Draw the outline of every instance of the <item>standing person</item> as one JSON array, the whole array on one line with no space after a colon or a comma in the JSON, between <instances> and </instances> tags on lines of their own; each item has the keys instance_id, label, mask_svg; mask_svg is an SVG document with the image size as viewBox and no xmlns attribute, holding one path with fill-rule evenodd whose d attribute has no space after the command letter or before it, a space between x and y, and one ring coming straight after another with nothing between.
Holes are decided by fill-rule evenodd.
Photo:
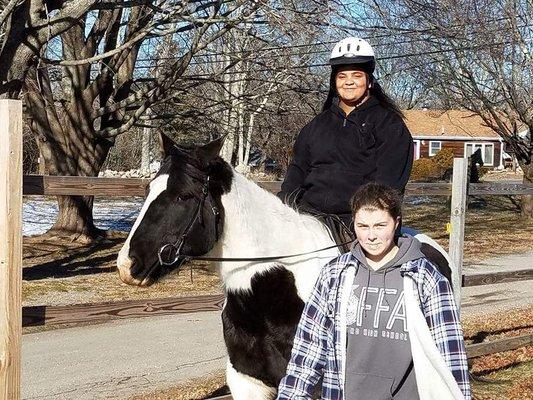
<instances>
[{"instance_id":1,"label":"standing person","mask_svg":"<svg viewBox=\"0 0 533 400\"><path fill-rule=\"evenodd\" d=\"M304 310L296 332L290 361L285 375L279 386L278 399L311 399L317 382L323 378L321 399L353 400L357 399L378 400L386 399L405 400L446 400L471 399L464 341L456 306L449 282L420 251L420 242L409 236L395 237L394 233L401 217L401 196L394 189L371 182L359 188L352 201L355 231L358 240L350 251L329 262L322 270Z\"/></svg>"},{"instance_id":2,"label":"standing person","mask_svg":"<svg viewBox=\"0 0 533 400\"><path fill-rule=\"evenodd\" d=\"M278 195L285 203L302 208L312 213L325 215L328 226L338 231L338 224L334 224L331 217L335 217L351 228L349 199L361 184L373 181L391 186L403 192L409 178L413 160L413 140L403 120L403 114L394 102L384 92L374 77L375 61L373 48L364 39L349 37L335 44L329 61L331 65L330 88L322 112L307 124L299 134L294 145L292 161ZM344 241L342 237L335 235L337 241Z\"/></svg>"}]
</instances>

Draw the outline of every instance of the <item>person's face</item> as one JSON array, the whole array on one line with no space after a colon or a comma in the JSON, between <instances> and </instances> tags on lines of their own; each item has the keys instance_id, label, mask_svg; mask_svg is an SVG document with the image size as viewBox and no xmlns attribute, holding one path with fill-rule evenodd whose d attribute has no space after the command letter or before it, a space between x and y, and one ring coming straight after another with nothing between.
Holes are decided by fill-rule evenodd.
<instances>
[{"instance_id":1,"label":"person's face","mask_svg":"<svg viewBox=\"0 0 533 400\"><path fill-rule=\"evenodd\" d=\"M336 75L336 89L340 100L346 104L350 105L356 102L366 94L367 88L367 75L362 71L352 69L340 70Z\"/></svg>"},{"instance_id":2,"label":"person's face","mask_svg":"<svg viewBox=\"0 0 533 400\"><path fill-rule=\"evenodd\" d=\"M395 245L394 238L395 231L399 223L399 218L395 219L390 215L388 211L371 208L362 208L356 212L354 219L354 225L357 238L367 257L374 261L380 261L384 256L388 254Z\"/></svg>"}]
</instances>

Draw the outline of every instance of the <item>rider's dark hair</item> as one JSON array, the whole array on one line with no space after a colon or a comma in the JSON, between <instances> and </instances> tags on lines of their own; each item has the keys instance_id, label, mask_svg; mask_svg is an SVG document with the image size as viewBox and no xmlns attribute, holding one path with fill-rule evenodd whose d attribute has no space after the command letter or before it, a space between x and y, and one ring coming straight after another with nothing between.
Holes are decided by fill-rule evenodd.
<instances>
[{"instance_id":1,"label":"rider's dark hair","mask_svg":"<svg viewBox=\"0 0 533 400\"><path fill-rule=\"evenodd\" d=\"M401 216L401 210L402 196L397 190L391 187L373 182L360 186L353 196L350 203L353 217L360 209L381 210L387 211L392 218L395 219Z\"/></svg>"},{"instance_id":2,"label":"rider's dark hair","mask_svg":"<svg viewBox=\"0 0 533 400\"><path fill-rule=\"evenodd\" d=\"M378 100L382 107L391 111L403 119L406 117L398 106L390 96L386 94L372 74L365 72L367 77L367 81L372 84L369 90L371 96L372 96ZM326 100L323 105L322 112L330 108L333 102L334 98L338 96L336 89L336 76L340 68L334 66L331 73L329 91Z\"/></svg>"}]
</instances>

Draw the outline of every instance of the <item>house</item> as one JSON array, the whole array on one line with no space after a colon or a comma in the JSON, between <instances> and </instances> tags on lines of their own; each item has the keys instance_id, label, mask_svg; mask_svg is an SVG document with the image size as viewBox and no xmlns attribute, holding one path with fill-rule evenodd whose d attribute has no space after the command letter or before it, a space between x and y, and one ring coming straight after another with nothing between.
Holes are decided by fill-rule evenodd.
<instances>
[{"instance_id":1,"label":"house","mask_svg":"<svg viewBox=\"0 0 533 400\"><path fill-rule=\"evenodd\" d=\"M439 110L417 109L419 110L404 110L407 125L413 137L415 159L432 157L440 150L446 148L452 149L456 157L467 157L479 148L481 149L484 165L488 167L503 168L504 162L504 143L498 134L484 124L481 118L469 111L463 110L451 110L447 111Z\"/></svg>"}]
</instances>

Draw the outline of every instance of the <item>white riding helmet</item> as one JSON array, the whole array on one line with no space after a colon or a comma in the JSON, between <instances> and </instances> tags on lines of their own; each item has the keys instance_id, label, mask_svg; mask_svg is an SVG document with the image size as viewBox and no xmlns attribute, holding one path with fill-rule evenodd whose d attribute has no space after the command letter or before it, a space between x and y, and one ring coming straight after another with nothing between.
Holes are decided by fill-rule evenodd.
<instances>
[{"instance_id":1,"label":"white riding helmet","mask_svg":"<svg viewBox=\"0 0 533 400\"><path fill-rule=\"evenodd\" d=\"M358 64L364 70L370 74L374 73L375 65L375 57L374 52L370 44L363 39L354 37L348 37L336 43L331 53L329 64L333 66L342 65Z\"/></svg>"}]
</instances>

